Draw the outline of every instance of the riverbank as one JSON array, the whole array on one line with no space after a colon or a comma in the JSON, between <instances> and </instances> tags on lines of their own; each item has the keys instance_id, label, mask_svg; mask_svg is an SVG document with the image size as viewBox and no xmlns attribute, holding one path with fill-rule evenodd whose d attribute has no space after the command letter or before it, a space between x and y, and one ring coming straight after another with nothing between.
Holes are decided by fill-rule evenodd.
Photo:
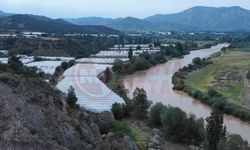
<instances>
[{"instance_id":1,"label":"riverbank","mask_svg":"<svg viewBox=\"0 0 250 150\"><path fill-rule=\"evenodd\" d=\"M164 64L160 64L147 70L135 72L134 74L124 76L124 85L127 90L128 97L132 98L135 88L138 87L143 88L147 93L148 99L155 103L160 102L166 105L170 105L175 107L179 107L187 113L191 113L196 115L198 117L206 118L210 115L211 111L211 107L193 98L185 93L181 91L177 91L173 90L172 77L179 69L192 63L193 58L197 57L206 58L210 56L215 53L220 52L223 47L227 47L230 45L226 43L222 44L219 44L208 49L203 49L189 52L191 53L183 57L185 58L179 58L170 60ZM242 121L239 119L229 115L224 115L224 123L227 127L229 134L238 134L242 136L246 140L250 142L250 126L247 122Z\"/></svg>"},{"instance_id":2,"label":"riverbank","mask_svg":"<svg viewBox=\"0 0 250 150\"><path fill-rule=\"evenodd\" d=\"M248 69L250 62L249 58L250 54L249 52L237 52L227 51L223 56L219 57L214 57L206 61L211 61L212 63L207 65L199 64L194 64L183 68L177 73L173 77L174 89L181 90L187 93L191 96L210 106L220 110L227 114L232 115L241 119L245 121L250 121L250 112L248 102L248 100L243 97L244 92L248 93L250 91L246 91L243 84L244 74Z\"/></svg>"},{"instance_id":3,"label":"riverbank","mask_svg":"<svg viewBox=\"0 0 250 150\"><path fill-rule=\"evenodd\" d=\"M135 91L130 91L130 89L126 90L126 82L127 81L123 82L126 78L128 76L132 76L127 74L129 73L123 73L125 72L120 73L114 72L112 70L112 80L111 78L110 82L106 83L107 86L114 91L119 95L124 98L124 99L126 103L126 99L131 100L130 98L132 98L130 93ZM149 138L150 133L148 132L150 129L151 128L147 127L147 130L140 130L140 132L137 132L137 135L144 137L144 138L143 142L147 142L148 136ZM170 143L167 141L166 143L162 145L165 148L172 148L181 147L187 149L189 149L189 146ZM130 126L128 122L134 121L135 118L131 117L129 117L125 119L125 123L129 125L130 127L130 128L134 129L135 126ZM164 64L159 64L149 68L149 70L150 70L155 69L153 68L161 66L167 63L162 63ZM141 73L143 72L147 72L148 70L145 70L141 71L137 71L133 73L135 74ZM170 71L172 71L176 72L179 66L175 66L177 67ZM165 88L161 88L160 91L166 90L165 93L169 90ZM165 86L169 86L169 84L164 84L167 82L162 82L162 85ZM212 47L212 51L217 51L217 47L213 48ZM142 121L145 127L147 123L146 121ZM176 59L170 59L167 61L171 61ZM146 137L144 133L148 133ZM147 93L148 94L150 95L152 93L148 93L148 90ZM177 60L180 59L182 58L177 58ZM196 52L195 53L199 52L199 50ZM107 77L103 77L101 78L105 78ZM154 100L152 99L150 98L150 100ZM157 90L159 89L154 89ZM193 53L192 51L191 53ZM180 65L182 65L181 63ZM140 88L140 85L139 86ZM141 134L142 133L144 134Z\"/></svg>"}]
</instances>

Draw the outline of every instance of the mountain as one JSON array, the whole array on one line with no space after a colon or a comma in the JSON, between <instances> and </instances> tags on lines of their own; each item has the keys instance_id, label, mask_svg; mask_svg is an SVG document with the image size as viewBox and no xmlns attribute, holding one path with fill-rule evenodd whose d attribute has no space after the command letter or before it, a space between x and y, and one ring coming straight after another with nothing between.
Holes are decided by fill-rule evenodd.
<instances>
[{"instance_id":1,"label":"mountain","mask_svg":"<svg viewBox=\"0 0 250 150\"><path fill-rule=\"evenodd\" d=\"M76 33L95 34L119 34L122 32L100 25L75 25L61 19L54 19L56 20L46 17L42 16L28 15L23 15L17 14L19 15L13 15L6 17L0 19L0 29L3 30L21 30L36 31L52 33Z\"/></svg>"},{"instance_id":2,"label":"mountain","mask_svg":"<svg viewBox=\"0 0 250 150\"><path fill-rule=\"evenodd\" d=\"M118 29L123 31L138 30L145 30L150 29L154 27L153 23L150 22L145 20L135 18L131 17L128 17L124 18L118 18L111 21L105 24L106 26L114 28L114 29Z\"/></svg>"},{"instance_id":3,"label":"mountain","mask_svg":"<svg viewBox=\"0 0 250 150\"><path fill-rule=\"evenodd\" d=\"M85 17L81 18L73 18L63 19L71 23L78 25L104 25L113 20L114 19L109 18L93 17Z\"/></svg>"},{"instance_id":4,"label":"mountain","mask_svg":"<svg viewBox=\"0 0 250 150\"><path fill-rule=\"evenodd\" d=\"M151 22L144 20L131 17L113 19L109 18L91 17L88 17L84 18L66 19L65 20L77 25L102 25L110 27L115 29L124 31L137 30L145 30L150 29L154 26L153 25Z\"/></svg>"},{"instance_id":5,"label":"mountain","mask_svg":"<svg viewBox=\"0 0 250 150\"><path fill-rule=\"evenodd\" d=\"M237 6L231 7L217 7L219 8L211 7L206 7L198 6L186 10L179 13L169 14L160 14L148 17L144 19L132 18L133 17L110 19L111 18L90 17L86 18L66 19L68 21L74 24L81 25L104 25L118 30L127 31L135 30L138 31L169 31L173 30L182 31L205 31L209 30L214 31L223 31L246 30L250 30L250 11Z\"/></svg>"},{"instance_id":6,"label":"mountain","mask_svg":"<svg viewBox=\"0 0 250 150\"><path fill-rule=\"evenodd\" d=\"M146 18L145 20L156 23L167 22L171 23L187 25L192 26L200 30L226 31L237 30L250 30L250 11L242 8L240 7L223 7L219 8L209 7L205 7L197 6L199 7L194 7L179 13L174 14L160 15L156 15Z\"/></svg>"},{"instance_id":7,"label":"mountain","mask_svg":"<svg viewBox=\"0 0 250 150\"><path fill-rule=\"evenodd\" d=\"M8 13L6 13L0 10L0 18L1 18L7 17L12 15L14 14Z\"/></svg>"}]
</instances>

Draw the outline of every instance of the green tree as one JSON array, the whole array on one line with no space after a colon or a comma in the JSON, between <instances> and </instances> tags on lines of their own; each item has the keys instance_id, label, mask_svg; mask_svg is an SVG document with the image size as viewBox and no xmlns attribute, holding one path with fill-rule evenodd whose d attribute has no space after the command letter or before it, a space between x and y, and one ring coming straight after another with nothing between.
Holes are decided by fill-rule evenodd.
<instances>
[{"instance_id":1,"label":"green tree","mask_svg":"<svg viewBox=\"0 0 250 150\"><path fill-rule=\"evenodd\" d=\"M19 73L21 73L23 70L23 64L20 59L20 57L18 57L15 55L11 56L8 60L8 64L10 65L10 68L12 68L14 72Z\"/></svg>"},{"instance_id":2,"label":"green tree","mask_svg":"<svg viewBox=\"0 0 250 150\"><path fill-rule=\"evenodd\" d=\"M211 113L211 117L210 115L207 119L206 117L207 124L206 128L207 136L208 146L208 150L217 150L217 146L220 140L224 138L225 138L226 132L226 128L227 127L223 126L223 114L219 111L215 109Z\"/></svg>"},{"instance_id":3,"label":"green tree","mask_svg":"<svg viewBox=\"0 0 250 150\"><path fill-rule=\"evenodd\" d=\"M67 98L67 102L70 107L73 108L75 107L76 103L78 100L75 94L75 91L73 87L71 85L69 89L68 88Z\"/></svg>"},{"instance_id":4,"label":"green tree","mask_svg":"<svg viewBox=\"0 0 250 150\"><path fill-rule=\"evenodd\" d=\"M64 70L66 70L69 66L70 65L66 62L62 62L61 64L61 68Z\"/></svg>"},{"instance_id":5,"label":"green tree","mask_svg":"<svg viewBox=\"0 0 250 150\"><path fill-rule=\"evenodd\" d=\"M165 106L161 103L156 103L155 105L151 107L149 114L149 119L148 117L149 124L150 126L159 127L161 126L161 119L160 117L163 112L166 108L166 106Z\"/></svg>"},{"instance_id":6,"label":"green tree","mask_svg":"<svg viewBox=\"0 0 250 150\"><path fill-rule=\"evenodd\" d=\"M138 45L136 48L136 50L141 50L141 46Z\"/></svg>"},{"instance_id":7,"label":"green tree","mask_svg":"<svg viewBox=\"0 0 250 150\"><path fill-rule=\"evenodd\" d=\"M148 109L149 109L152 103L152 102L147 99L147 97L146 93L144 89L136 88L136 89L133 94L133 98L134 102L135 112L136 117L140 119L144 119L146 118L148 113Z\"/></svg>"},{"instance_id":8,"label":"green tree","mask_svg":"<svg viewBox=\"0 0 250 150\"><path fill-rule=\"evenodd\" d=\"M200 57L196 57L192 60L193 64L197 65L201 65L202 63L202 61Z\"/></svg>"},{"instance_id":9,"label":"green tree","mask_svg":"<svg viewBox=\"0 0 250 150\"><path fill-rule=\"evenodd\" d=\"M121 72L122 72L123 66L123 62L119 59L115 59L112 69L114 70L112 71Z\"/></svg>"},{"instance_id":10,"label":"green tree","mask_svg":"<svg viewBox=\"0 0 250 150\"><path fill-rule=\"evenodd\" d=\"M150 68L150 63L143 57L132 57L135 59L131 59L132 67L133 70L135 71L144 70Z\"/></svg>"},{"instance_id":11,"label":"green tree","mask_svg":"<svg viewBox=\"0 0 250 150\"><path fill-rule=\"evenodd\" d=\"M182 54L184 50L183 45L179 42L177 42L176 45L176 49Z\"/></svg>"},{"instance_id":12,"label":"green tree","mask_svg":"<svg viewBox=\"0 0 250 150\"><path fill-rule=\"evenodd\" d=\"M125 105L124 104L116 103L118 102L114 103L112 106L112 109L111 110L116 120L117 119L122 119L124 117L125 111Z\"/></svg>"},{"instance_id":13,"label":"green tree","mask_svg":"<svg viewBox=\"0 0 250 150\"><path fill-rule=\"evenodd\" d=\"M131 47L128 52L128 57L130 60L133 56L133 49Z\"/></svg>"},{"instance_id":14,"label":"green tree","mask_svg":"<svg viewBox=\"0 0 250 150\"><path fill-rule=\"evenodd\" d=\"M168 106L163 112L161 115L161 125L162 131L165 137L171 141L180 143L185 144L199 145L202 143L205 138L205 132L204 123L203 119L196 119L196 115L190 114L189 116L183 111L180 108Z\"/></svg>"}]
</instances>

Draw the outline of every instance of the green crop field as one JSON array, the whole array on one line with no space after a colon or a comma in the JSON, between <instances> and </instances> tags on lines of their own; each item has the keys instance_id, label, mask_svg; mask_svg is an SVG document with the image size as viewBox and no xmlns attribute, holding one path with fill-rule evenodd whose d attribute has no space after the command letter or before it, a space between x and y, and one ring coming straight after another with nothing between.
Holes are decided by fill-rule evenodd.
<instances>
[{"instance_id":1,"label":"green crop field","mask_svg":"<svg viewBox=\"0 0 250 150\"><path fill-rule=\"evenodd\" d=\"M249 103L250 100L245 97L241 96L245 93L243 92L250 92L250 91L248 91L244 90L244 83L243 81L244 75L250 68L250 52L242 51L237 51L233 50L235 51L227 51L223 56L215 57L211 58L213 64L207 66L203 68L188 74L186 81L187 84L194 88L202 91L205 92L207 91L208 87L213 87L224 96L228 98L228 100L238 105L245 106ZM250 105L247 106L250 108Z\"/></svg>"}]
</instances>

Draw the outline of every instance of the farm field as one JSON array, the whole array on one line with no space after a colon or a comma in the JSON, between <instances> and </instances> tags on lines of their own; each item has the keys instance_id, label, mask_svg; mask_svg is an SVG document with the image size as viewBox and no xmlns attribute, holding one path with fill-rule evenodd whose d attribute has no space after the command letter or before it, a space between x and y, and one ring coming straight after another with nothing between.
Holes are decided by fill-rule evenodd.
<instances>
[{"instance_id":1,"label":"farm field","mask_svg":"<svg viewBox=\"0 0 250 150\"><path fill-rule=\"evenodd\" d=\"M209 87L213 87L214 88L231 102L238 105L250 108L250 97L246 94L250 92L245 77L245 73L249 70L250 62L250 52L242 51L227 51L223 56L211 58L213 64L206 66L206 67L188 74L186 81L186 83L196 89L201 91L206 92Z\"/></svg>"}]
</instances>

